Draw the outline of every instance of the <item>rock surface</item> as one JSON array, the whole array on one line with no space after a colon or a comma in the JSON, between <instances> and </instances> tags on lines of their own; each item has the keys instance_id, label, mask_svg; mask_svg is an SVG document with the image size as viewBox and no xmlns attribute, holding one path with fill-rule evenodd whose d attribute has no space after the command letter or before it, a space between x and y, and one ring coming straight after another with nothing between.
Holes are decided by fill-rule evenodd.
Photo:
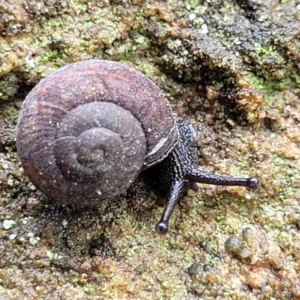
<instances>
[{"instance_id":1,"label":"rock surface","mask_svg":"<svg viewBox=\"0 0 300 300\"><path fill-rule=\"evenodd\" d=\"M300 240L299 236L300 220L300 128L300 1L253 0L221 1L217 0L161 1L118 0L80 1L40 1L0 0L0 206L0 299L250 299L298 299L300 295ZM157 236L154 227L162 211L159 200L140 180L124 195L95 209L83 210L60 206L39 193L24 174L16 155L14 128L21 103L34 84L57 68L71 62L91 58L101 58L115 60L134 66L156 82L165 93L177 113L188 117L199 130L200 167L207 171L232 176L259 176L264 184L259 191L252 192L238 187L216 187L201 185L199 193L189 192L174 213L168 236Z\"/></svg>"}]
</instances>

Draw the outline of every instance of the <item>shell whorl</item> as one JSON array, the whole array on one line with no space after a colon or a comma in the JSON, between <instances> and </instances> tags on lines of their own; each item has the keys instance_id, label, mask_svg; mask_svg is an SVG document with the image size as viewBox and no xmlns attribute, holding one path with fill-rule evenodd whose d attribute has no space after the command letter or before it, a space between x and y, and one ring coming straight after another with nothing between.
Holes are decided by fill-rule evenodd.
<instances>
[{"instance_id":1,"label":"shell whorl","mask_svg":"<svg viewBox=\"0 0 300 300\"><path fill-rule=\"evenodd\" d=\"M178 134L174 119L168 102L156 85L141 73L132 68L116 62L100 60L90 60L70 64L54 72L40 82L25 99L20 114L17 127L17 147L19 156L25 171L33 183L46 195L62 203L70 203L78 205L96 205L102 200L112 197L125 191L137 176L141 170L159 162L172 150L178 139Z\"/></svg>"}]
</instances>

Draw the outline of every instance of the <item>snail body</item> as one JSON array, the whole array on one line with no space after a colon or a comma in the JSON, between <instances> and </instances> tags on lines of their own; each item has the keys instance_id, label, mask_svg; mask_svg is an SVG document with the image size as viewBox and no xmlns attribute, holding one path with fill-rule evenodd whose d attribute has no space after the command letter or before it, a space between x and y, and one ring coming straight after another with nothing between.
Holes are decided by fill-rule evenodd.
<instances>
[{"instance_id":1,"label":"snail body","mask_svg":"<svg viewBox=\"0 0 300 300\"><path fill-rule=\"evenodd\" d=\"M260 185L258 178L244 179L225 177L200 171L197 166L198 161L196 148L197 136L195 129L188 121L173 114L167 100L157 86L143 74L130 67L117 62L102 60L89 60L70 64L52 73L36 85L26 98L22 106L17 126L17 146L18 154L25 172L36 187L49 197L61 203L82 206L94 206L103 201L126 191L142 170L155 166L163 184L170 190L168 203L161 219L156 228L158 233L166 233L168 229L168 221L177 202L190 187L196 189L195 182L200 182L223 185L240 185L255 189Z\"/></svg>"}]
</instances>

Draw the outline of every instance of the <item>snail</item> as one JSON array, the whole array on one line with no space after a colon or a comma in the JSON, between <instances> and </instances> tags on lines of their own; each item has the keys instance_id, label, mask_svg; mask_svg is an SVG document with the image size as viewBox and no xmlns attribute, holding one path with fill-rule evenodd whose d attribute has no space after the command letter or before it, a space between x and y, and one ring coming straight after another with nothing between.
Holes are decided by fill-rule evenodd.
<instances>
[{"instance_id":1,"label":"snail","mask_svg":"<svg viewBox=\"0 0 300 300\"><path fill-rule=\"evenodd\" d=\"M22 165L31 182L47 196L63 204L70 204L80 206L95 206L103 201L125 192L141 172L147 169L152 170L157 174L157 178L168 191L168 201L160 221L156 224L156 231L164 235L168 230L168 222L177 203L189 188L197 189L196 182L219 185L231 185L244 186L254 190L260 188L260 181L257 177L245 178L232 178L207 173L198 169L197 140L197 133L194 127L185 119L174 114L166 98L159 88L147 77L133 68L117 62L93 59L69 64L53 72L37 84L27 96L22 106L17 123L17 151Z\"/></svg>"}]
</instances>

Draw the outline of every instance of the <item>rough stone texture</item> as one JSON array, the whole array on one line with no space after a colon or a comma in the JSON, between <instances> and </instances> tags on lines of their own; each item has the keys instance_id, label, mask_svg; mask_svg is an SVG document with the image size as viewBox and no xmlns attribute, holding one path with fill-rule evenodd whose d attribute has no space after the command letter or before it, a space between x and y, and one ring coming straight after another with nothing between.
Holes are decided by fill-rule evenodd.
<instances>
[{"instance_id":1,"label":"rough stone texture","mask_svg":"<svg viewBox=\"0 0 300 300\"><path fill-rule=\"evenodd\" d=\"M108 0L90 1L36 1L0 0L0 96L1 100L0 123L0 299L265 299L298 299L300 295L299 283L300 263L299 213L300 189L300 109L300 38L300 1L237 1L171 1ZM117 60L137 68L158 84L165 92L175 111L195 122L199 132L200 164L204 170L226 175L239 176L255 175L262 179L263 185L259 191L252 192L236 187L215 187L200 185L200 193L190 192L173 214L168 236L158 237L153 228L161 214L160 199L139 181L123 196L92 210L78 210L68 207L62 207L41 195L24 175L16 154L14 128L21 102L35 83L55 69L68 63L89 58L100 58ZM234 249L224 245L229 238L242 243Z\"/></svg>"}]
</instances>

